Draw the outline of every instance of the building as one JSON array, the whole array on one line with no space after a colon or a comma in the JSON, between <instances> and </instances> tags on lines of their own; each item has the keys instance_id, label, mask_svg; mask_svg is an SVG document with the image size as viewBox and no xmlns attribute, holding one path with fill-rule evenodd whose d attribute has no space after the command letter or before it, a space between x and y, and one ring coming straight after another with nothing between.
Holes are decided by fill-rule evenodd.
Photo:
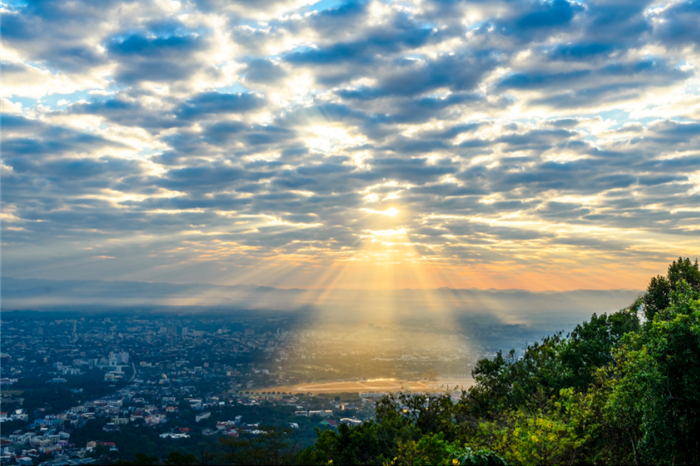
<instances>
[{"instance_id":1,"label":"building","mask_svg":"<svg viewBox=\"0 0 700 466\"><path fill-rule=\"evenodd\" d=\"M113 432L120 431L120 427L114 423L112 422L113 423L108 423L104 426L103 427L103 431L108 432Z\"/></svg>"},{"instance_id":2,"label":"building","mask_svg":"<svg viewBox=\"0 0 700 466\"><path fill-rule=\"evenodd\" d=\"M206 419L210 417L211 416L211 412L204 412L206 413L202 413L195 416L195 421L198 422L204 419Z\"/></svg>"},{"instance_id":3,"label":"building","mask_svg":"<svg viewBox=\"0 0 700 466\"><path fill-rule=\"evenodd\" d=\"M354 418L341 418L340 421L340 423L352 426L362 424L362 421Z\"/></svg>"},{"instance_id":4,"label":"building","mask_svg":"<svg viewBox=\"0 0 700 466\"><path fill-rule=\"evenodd\" d=\"M120 352L115 355L116 361L117 359L117 364L121 365L125 365L129 364L129 353L127 352Z\"/></svg>"}]
</instances>

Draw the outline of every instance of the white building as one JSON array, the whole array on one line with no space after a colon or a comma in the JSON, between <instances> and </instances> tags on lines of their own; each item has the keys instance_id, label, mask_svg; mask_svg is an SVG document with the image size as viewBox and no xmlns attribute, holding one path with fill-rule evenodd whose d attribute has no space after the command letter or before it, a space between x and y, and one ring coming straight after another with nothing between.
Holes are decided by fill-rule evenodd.
<instances>
[{"instance_id":1,"label":"white building","mask_svg":"<svg viewBox=\"0 0 700 466\"><path fill-rule=\"evenodd\" d=\"M206 413L202 413L195 416L195 421L198 422L204 419L206 419L210 417L211 416L211 412L204 412Z\"/></svg>"}]
</instances>

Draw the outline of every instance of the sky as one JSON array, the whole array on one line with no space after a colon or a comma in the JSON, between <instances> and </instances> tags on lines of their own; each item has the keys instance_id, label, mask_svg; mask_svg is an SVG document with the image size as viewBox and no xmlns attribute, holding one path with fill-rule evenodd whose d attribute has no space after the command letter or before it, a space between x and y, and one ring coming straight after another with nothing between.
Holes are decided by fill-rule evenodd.
<instances>
[{"instance_id":1,"label":"sky","mask_svg":"<svg viewBox=\"0 0 700 466\"><path fill-rule=\"evenodd\" d=\"M642 289L677 256L700 256L700 33L700 1L395 1L162 1L63 0L57 1L2 1L2 276L21 278L126 280L181 283L242 284L322 289L481 288L541 290Z\"/></svg>"}]
</instances>

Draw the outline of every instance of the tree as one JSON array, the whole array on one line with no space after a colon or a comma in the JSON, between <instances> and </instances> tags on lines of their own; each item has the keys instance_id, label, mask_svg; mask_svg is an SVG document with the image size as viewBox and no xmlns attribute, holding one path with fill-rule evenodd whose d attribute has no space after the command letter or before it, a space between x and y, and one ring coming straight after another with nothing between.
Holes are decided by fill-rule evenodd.
<instances>
[{"instance_id":1,"label":"tree","mask_svg":"<svg viewBox=\"0 0 700 466\"><path fill-rule=\"evenodd\" d=\"M659 311L667 308L670 304L670 297L672 292L676 290L679 284L684 280L693 291L700 292L700 271L697 259L693 264L689 258L678 257L680 258L668 267L667 277L659 276L652 278L648 287L646 293L642 299L646 319L651 322L655 314Z\"/></svg>"},{"instance_id":2,"label":"tree","mask_svg":"<svg viewBox=\"0 0 700 466\"><path fill-rule=\"evenodd\" d=\"M528 465L565 464L572 464L576 458L577 448L581 446L583 442L571 427L571 418L557 411L553 402L547 407L532 412L521 408L506 414L498 421L487 423L481 426L483 437L487 439L487 446L502 454L509 462Z\"/></svg>"},{"instance_id":3,"label":"tree","mask_svg":"<svg viewBox=\"0 0 700 466\"><path fill-rule=\"evenodd\" d=\"M700 292L693 288L682 278L671 293L669 307L657 311L642 333L625 335L621 348L616 352L615 365L611 371L613 388L606 406L608 419L627 431L634 450L636 463L656 463L689 464L700 462L700 392Z\"/></svg>"},{"instance_id":4,"label":"tree","mask_svg":"<svg viewBox=\"0 0 700 466\"><path fill-rule=\"evenodd\" d=\"M183 454L176 451L172 451L168 456L164 462L165 465L195 465L199 463L196 456L192 454Z\"/></svg>"},{"instance_id":5,"label":"tree","mask_svg":"<svg viewBox=\"0 0 700 466\"><path fill-rule=\"evenodd\" d=\"M527 347L522 357L518 358L514 349L504 356L502 351L498 352L493 360L485 359L479 360L472 373L476 383L469 391L468 396L463 402L469 406L465 409L478 418L491 420L503 413L537 401L531 396L541 390L546 400L566 387L566 369L562 366L561 355L565 342L560 333L543 338L541 343L537 342Z\"/></svg>"},{"instance_id":6,"label":"tree","mask_svg":"<svg viewBox=\"0 0 700 466\"><path fill-rule=\"evenodd\" d=\"M135 458L133 461L123 460L118 460L112 464L121 465L152 465L159 464L159 461L157 457L151 457L147 455L141 453L137 453Z\"/></svg>"},{"instance_id":7,"label":"tree","mask_svg":"<svg viewBox=\"0 0 700 466\"><path fill-rule=\"evenodd\" d=\"M495 466L507 466L507 462L501 457L491 451L482 449L476 450L462 445L458 442L449 442L445 441L443 433L434 433L423 436L417 441L409 441L400 444L397 455L388 465L413 466L455 466L472 465Z\"/></svg>"},{"instance_id":8,"label":"tree","mask_svg":"<svg viewBox=\"0 0 700 466\"><path fill-rule=\"evenodd\" d=\"M293 429L289 428L259 426L255 431L239 431L239 437L228 437L220 439L220 444L223 450L226 461L235 465L277 465L294 464L297 444Z\"/></svg>"},{"instance_id":9,"label":"tree","mask_svg":"<svg viewBox=\"0 0 700 466\"><path fill-rule=\"evenodd\" d=\"M585 390L592 383L595 370L613 362L614 360L612 350L617 347L622 337L629 332L635 332L639 330L639 320L636 310L639 303L635 303L627 309L610 315L603 314L599 316L593 314L590 321L576 326L567 339L560 352L561 363L565 374L564 386Z\"/></svg>"},{"instance_id":10,"label":"tree","mask_svg":"<svg viewBox=\"0 0 700 466\"><path fill-rule=\"evenodd\" d=\"M454 440L459 436L459 426L457 422L455 405L450 396L446 394L439 395L399 393L389 395L377 402L375 411L378 422L401 431L407 434L398 437L409 437L417 440L422 434L442 432L450 442Z\"/></svg>"},{"instance_id":11,"label":"tree","mask_svg":"<svg viewBox=\"0 0 700 466\"><path fill-rule=\"evenodd\" d=\"M317 429L318 438L314 445L302 451L298 457L297 464L324 465L458 465L480 464L487 465L506 465L504 459L488 450L474 450L457 438L465 438L459 433L457 409L448 396L414 395L403 393L389 396L379 402L377 406L377 420L354 426L340 425L338 431Z\"/></svg>"}]
</instances>

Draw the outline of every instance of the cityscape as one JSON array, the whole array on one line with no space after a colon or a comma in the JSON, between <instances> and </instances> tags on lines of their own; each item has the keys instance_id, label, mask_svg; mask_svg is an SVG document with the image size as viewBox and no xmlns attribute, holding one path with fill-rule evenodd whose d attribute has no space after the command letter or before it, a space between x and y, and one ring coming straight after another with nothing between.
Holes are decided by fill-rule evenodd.
<instances>
[{"instance_id":1,"label":"cityscape","mask_svg":"<svg viewBox=\"0 0 700 466\"><path fill-rule=\"evenodd\" d=\"M152 453L167 455L177 441L177 448L216 447L212 436L228 435L237 436L239 431L255 431L259 426L284 421L300 431L308 442L314 438L314 427L335 426L340 422L354 424L371 417L373 395L365 399L358 393L341 401L311 393L283 393L275 388L281 383L294 383L289 361L295 356L314 362L316 353L304 349L305 334L298 336L301 346L295 345L293 330L264 331L270 327L270 319L232 322L221 316L196 320L195 328L187 327L194 319L168 316L157 318L123 315L52 319L51 315L5 313L3 317L2 390L2 457L4 462L17 457L42 462L58 457L59 461L46 464L91 464L104 455L116 459L120 453L128 455L149 450L145 445L150 441ZM276 325L286 326L283 319L273 319ZM134 444L133 436L143 437Z\"/></svg>"},{"instance_id":2,"label":"cityscape","mask_svg":"<svg viewBox=\"0 0 700 466\"><path fill-rule=\"evenodd\" d=\"M235 436L281 422L293 427L302 445L312 444L316 427L333 428L342 422L351 425L373 418L375 401L393 391L449 392L456 396L472 384L471 371L478 359L490 357L501 347L523 348L546 333L546 329L500 323L487 316L470 317L471 336L461 331L447 332L432 322L420 320L399 325L350 322L327 322L315 328L308 324L310 313L223 311L184 313L179 308L157 313L146 308L108 312L48 311L15 311L2 313L2 361L0 379L2 390L2 460L29 458L36 464L89 464L132 457L139 452L165 456L173 450L198 452L202 447L215 452L221 435Z\"/></svg>"},{"instance_id":3,"label":"cityscape","mask_svg":"<svg viewBox=\"0 0 700 466\"><path fill-rule=\"evenodd\" d=\"M0 466L146 465L433 466L686 465L700 462L700 0L0 0Z\"/></svg>"}]
</instances>

